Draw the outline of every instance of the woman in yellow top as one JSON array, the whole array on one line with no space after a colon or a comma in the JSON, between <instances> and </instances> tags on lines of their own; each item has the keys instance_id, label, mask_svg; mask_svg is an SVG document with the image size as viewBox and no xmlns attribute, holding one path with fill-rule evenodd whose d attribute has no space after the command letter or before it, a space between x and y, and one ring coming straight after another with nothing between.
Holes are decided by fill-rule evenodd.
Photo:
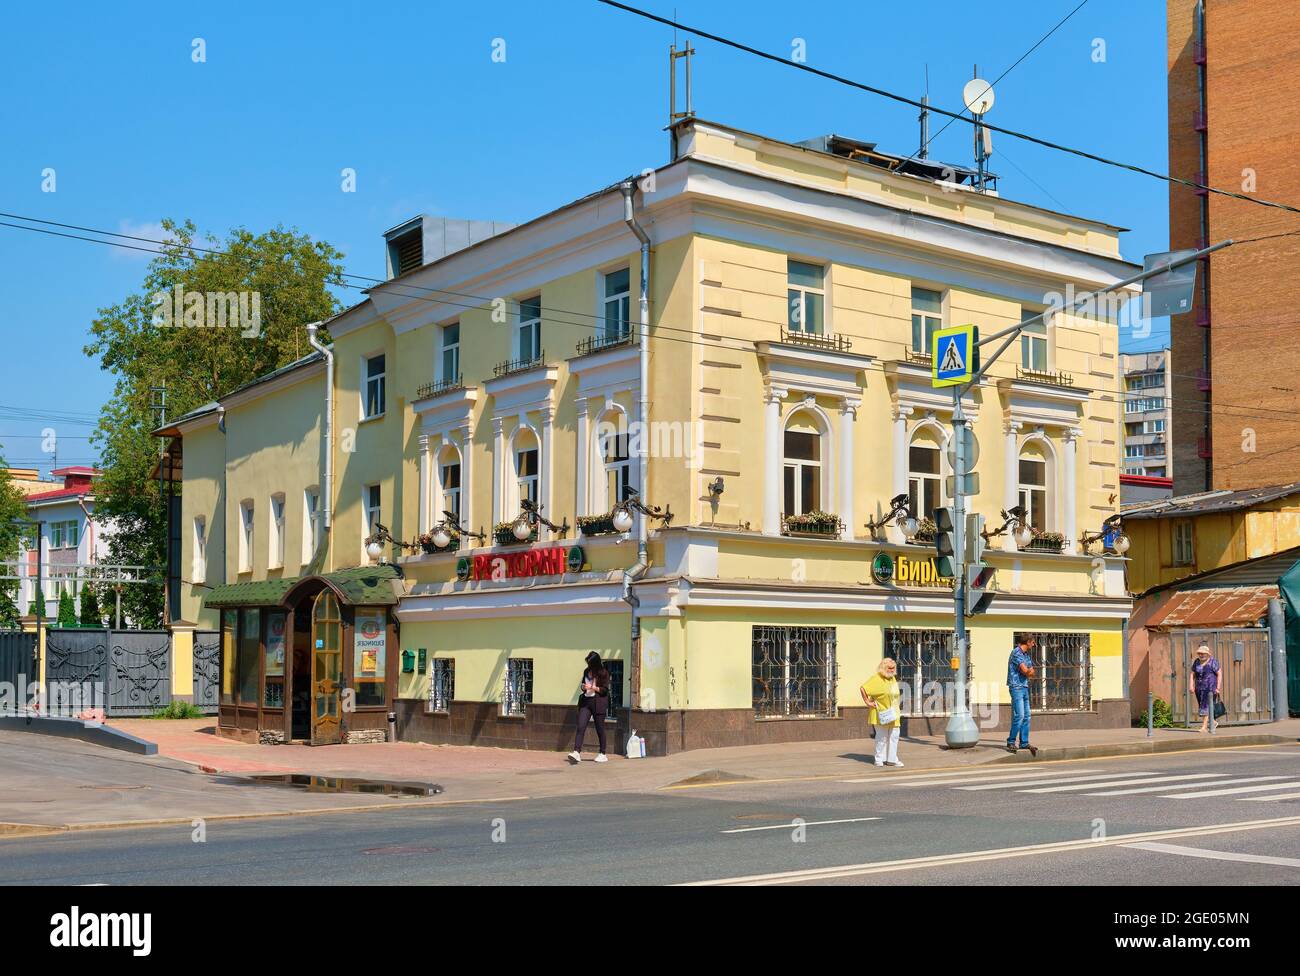
<instances>
[{"instance_id":1,"label":"woman in yellow top","mask_svg":"<svg viewBox=\"0 0 1300 976\"><path fill-rule=\"evenodd\" d=\"M901 725L900 710L900 686L896 676L897 666L894 659L887 657L882 659L877 672L862 685L860 691L865 704L870 708L868 721L874 727L875 741L875 766L903 767L904 763L898 759L897 751Z\"/></svg>"}]
</instances>

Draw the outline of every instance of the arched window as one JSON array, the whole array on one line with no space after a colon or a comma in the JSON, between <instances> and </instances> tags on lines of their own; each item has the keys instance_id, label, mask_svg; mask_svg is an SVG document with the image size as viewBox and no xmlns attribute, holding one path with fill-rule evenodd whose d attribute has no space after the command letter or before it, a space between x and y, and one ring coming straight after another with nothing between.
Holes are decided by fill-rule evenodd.
<instances>
[{"instance_id":1,"label":"arched window","mask_svg":"<svg viewBox=\"0 0 1300 976\"><path fill-rule=\"evenodd\" d=\"M514 441L513 464L514 481L516 488L515 504L517 509L525 498L536 504L540 497L539 465L540 451L536 436L530 429L522 428L517 433Z\"/></svg>"},{"instance_id":2,"label":"arched window","mask_svg":"<svg viewBox=\"0 0 1300 976\"><path fill-rule=\"evenodd\" d=\"M1020 453L1018 465L1018 502L1026 511L1029 525L1041 532L1049 529L1048 487L1049 466L1047 454L1040 443L1030 441L1023 446Z\"/></svg>"},{"instance_id":3,"label":"arched window","mask_svg":"<svg viewBox=\"0 0 1300 976\"><path fill-rule=\"evenodd\" d=\"M915 432L909 445L908 458L908 489L910 506L917 518L933 518L935 509L940 507L942 498L941 463L942 444L938 432L929 426Z\"/></svg>"},{"instance_id":4,"label":"arched window","mask_svg":"<svg viewBox=\"0 0 1300 976\"><path fill-rule=\"evenodd\" d=\"M438 482L438 495L435 502L437 509L434 514L433 522L442 521L444 512L452 512L458 525L461 518L461 455L454 445L448 444L443 447L438 456L437 462Z\"/></svg>"},{"instance_id":5,"label":"arched window","mask_svg":"<svg viewBox=\"0 0 1300 976\"><path fill-rule=\"evenodd\" d=\"M784 433L784 516L794 516L827 509L824 492L825 476L824 472L823 429L816 416L808 410L800 410L791 415Z\"/></svg>"},{"instance_id":6,"label":"arched window","mask_svg":"<svg viewBox=\"0 0 1300 976\"><path fill-rule=\"evenodd\" d=\"M627 416L621 409L611 408L601 414L595 425L595 449L600 460L600 466L593 475L592 502L596 508L611 509L627 498L630 491L637 489L636 465L631 455Z\"/></svg>"}]
</instances>

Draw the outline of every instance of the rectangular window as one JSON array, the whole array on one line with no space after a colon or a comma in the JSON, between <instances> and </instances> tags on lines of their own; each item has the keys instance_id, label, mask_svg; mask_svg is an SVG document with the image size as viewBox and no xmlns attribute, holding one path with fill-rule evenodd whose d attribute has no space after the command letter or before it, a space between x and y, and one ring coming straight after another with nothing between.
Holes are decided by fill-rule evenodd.
<instances>
[{"instance_id":1,"label":"rectangular window","mask_svg":"<svg viewBox=\"0 0 1300 976\"><path fill-rule=\"evenodd\" d=\"M269 503L268 569L282 568L284 564L285 538L285 497L283 493L277 493L270 496Z\"/></svg>"},{"instance_id":2,"label":"rectangular window","mask_svg":"<svg viewBox=\"0 0 1300 976\"><path fill-rule=\"evenodd\" d=\"M440 374L438 378L440 382L451 384L459 382L461 374L460 365L459 333L460 327L458 322L442 326L440 340L441 347L440 354Z\"/></svg>"},{"instance_id":3,"label":"rectangular window","mask_svg":"<svg viewBox=\"0 0 1300 976\"><path fill-rule=\"evenodd\" d=\"M950 709L949 692L953 675L951 660L953 653L953 631L943 629L887 628L884 633L884 655L895 659L901 695L900 709L903 714L916 716L946 714ZM970 680L969 657L967 679Z\"/></svg>"},{"instance_id":4,"label":"rectangular window","mask_svg":"<svg viewBox=\"0 0 1300 976\"><path fill-rule=\"evenodd\" d=\"M1047 322L1043 319L1033 324L1024 326L1020 334L1021 346L1021 365L1023 369L1044 372L1048 370L1048 351ZM1039 313L1022 310L1022 321L1035 317Z\"/></svg>"},{"instance_id":5,"label":"rectangular window","mask_svg":"<svg viewBox=\"0 0 1300 976\"><path fill-rule=\"evenodd\" d=\"M516 452L516 463L518 494L520 501L526 499L534 503L538 503L539 495L539 481L538 448L523 449Z\"/></svg>"},{"instance_id":6,"label":"rectangular window","mask_svg":"<svg viewBox=\"0 0 1300 976\"><path fill-rule=\"evenodd\" d=\"M286 650L287 646L287 615L281 611L267 611L266 616L266 627L264 659L264 679L263 708L284 708Z\"/></svg>"},{"instance_id":7,"label":"rectangular window","mask_svg":"<svg viewBox=\"0 0 1300 976\"><path fill-rule=\"evenodd\" d=\"M1030 706L1032 711L1086 711L1091 709L1090 684L1091 675L1090 640L1088 633L1032 633L1038 641L1031 655L1037 676L1030 682ZM1017 644L1023 635L1017 634L1014 639Z\"/></svg>"},{"instance_id":8,"label":"rectangular window","mask_svg":"<svg viewBox=\"0 0 1300 976\"><path fill-rule=\"evenodd\" d=\"M938 447L924 444L915 444L909 447L909 508L917 518L933 518L934 512L941 504L941 496L940 451Z\"/></svg>"},{"instance_id":9,"label":"rectangular window","mask_svg":"<svg viewBox=\"0 0 1300 976\"><path fill-rule=\"evenodd\" d=\"M929 356L932 352L932 340L934 333L943 327L942 310L942 292L913 286L911 294L912 351Z\"/></svg>"},{"instance_id":10,"label":"rectangular window","mask_svg":"<svg viewBox=\"0 0 1300 976\"><path fill-rule=\"evenodd\" d=\"M432 664L428 705L428 712L448 713L455 696L455 660L451 658L434 658Z\"/></svg>"},{"instance_id":11,"label":"rectangular window","mask_svg":"<svg viewBox=\"0 0 1300 976\"><path fill-rule=\"evenodd\" d=\"M535 362L541 359L541 297L537 296L519 302L518 347L518 358L520 362Z\"/></svg>"},{"instance_id":12,"label":"rectangular window","mask_svg":"<svg viewBox=\"0 0 1300 976\"><path fill-rule=\"evenodd\" d=\"M386 358L384 354L364 358L363 420L379 416L385 413L386 401Z\"/></svg>"},{"instance_id":13,"label":"rectangular window","mask_svg":"<svg viewBox=\"0 0 1300 976\"><path fill-rule=\"evenodd\" d=\"M791 429L784 433L783 490L783 515L788 516L802 515L821 509L821 460L820 455L821 439L818 433Z\"/></svg>"},{"instance_id":14,"label":"rectangular window","mask_svg":"<svg viewBox=\"0 0 1300 976\"><path fill-rule=\"evenodd\" d=\"M365 553L366 542L374 533L377 525L381 522L381 497L380 484L366 486L363 490L363 508L362 533L363 563L368 561L368 557Z\"/></svg>"},{"instance_id":15,"label":"rectangular window","mask_svg":"<svg viewBox=\"0 0 1300 976\"><path fill-rule=\"evenodd\" d=\"M456 460L442 463L439 472L442 491L441 508L437 514L450 511L459 525L461 514L461 464Z\"/></svg>"},{"instance_id":16,"label":"rectangular window","mask_svg":"<svg viewBox=\"0 0 1300 976\"><path fill-rule=\"evenodd\" d=\"M246 499L240 503L239 509L240 519L239 546L239 573L251 572L253 559L255 509L252 499Z\"/></svg>"},{"instance_id":17,"label":"rectangular window","mask_svg":"<svg viewBox=\"0 0 1300 976\"><path fill-rule=\"evenodd\" d=\"M355 613L354 624L354 655L353 684L355 691L355 702L357 706L383 706L386 701L387 611L381 608L358 608Z\"/></svg>"},{"instance_id":18,"label":"rectangular window","mask_svg":"<svg viewBox=\"0 0 1300 976\"><path fill-rule=\"evenodd\" d=\"M235 693L235 680L237 652L239 614L237 610L222 610L221 617L221 681L220 700L222 704L233 704Z\"/></svg>"},{"instance_id":19,"label":"rectangular window","mask_svg":"<svg viewBox=\"0 0 1300 976\"><path fill-rule=\"evenodd\" d=\"M1040 459L1022 457L1019 461L1019 504L1024 507L1028 515L1028 525L1040 531L1047 531L1046 508L1046 462Z\"/></svg>"},{"instance_id":20,"label":"rectangular window","mask_svg":"<svg viewBox=\"0 0 1300 976\"><path fill-rule=\"evenodd\" d=\"M318 487L312 486L304 490L302 539L303 539L301 562L305 565L311 562L319 543L320 521L320 496Z\"/></svg>"},{"instance_id":21,"label":"rectangular window","mask_svg":"<svg viewBox=\"0 0 1300 976\"><path fill-rule=\"evenodd\" d=\"M628 337L630 330L630 269L625 268L603 275L603 332L602 339L604 343L613 343Z\"/></svg>"},{"instance_id":22,"label":"rectangular window","mask_svg":"<svg viewBox=\"0 0 1300 976\"><path fill-rule=\"evenodd\" d=\"M788 259L788 332L823 335L825 331L825 270L823 266Z\"/></svg>"},{"instance_id":23,"label":"rectangular window","mask_svg":"<svg viewBox=\"0 0 1300 976\"><path fill-rule=\"evenodd\" d=\"M192 541L193 549L191 582L197 584L206 582L206 521L204 516L196 516L193 520L193 537Z\"/></svg>"},{"instance_id":24,"label":"rectangular window","mask_svg":"<svg viewBox=\"0 0 1300 976\"><path fill-rule=\"evenodd\" d=\"M1172 543L1173 565L1178 566L1189 566L1194 564L1194 545L1193 524L1189 519L1172 522Z\"/></svg>"},{"instance_id":25,"label":"rectangular window","mask_svg":"<svg viewBox=\"0 0 1300 976\"><path fill-rule=\"evenodd\" d=\"M632 464L629 452L628 433L615 430L604 435L602 449L606 482L606 500L611 508L626 499L632 486Z\"/></svg>"},{"instance_id":26,"label":"rectangular window","mask_svg":"<svg viewBox=\"0 0 1300 976\"><path fill-rule=\"evenodd\" d=\"M834 717L836 713L835 689L836 675L836 629L831 627L752 626L752 703L757 718L799 718Z\"/></svg>"},{"instance_id":27,"label":"rectangular window","mask_svg":"<svg viewBox=\"0 0 1300 976\"><path fill-rule=\"evenodd\" d=\"M521 716L525 714L527 705L531 703L533 692L533 659L520 659L512 658L507 660L507 668L504 681L500 713L504 716Z\"/></svg>"},{"instance_id":28,"label":"rectangular window","mask_svg":"<svg viewBox=\"0 0 1300 976\"><path fill-rule=\"evenodd\" d=\"M49 547L53 549L76 548L78 544L78 522L74 520L50 523L49 540Z\"/></svg>"},{"instance_id":29,"label":"rectangular window","mask_svg":"<svg viewBox=\"0 0 1300 976\"><path fill-rule=\"evenodd\" d=\"M245 609L241 611L236 678L237 682L239 704L257 707L259 700L259 669L261 615L259 609Z\"/></svg>"}]
</instances>

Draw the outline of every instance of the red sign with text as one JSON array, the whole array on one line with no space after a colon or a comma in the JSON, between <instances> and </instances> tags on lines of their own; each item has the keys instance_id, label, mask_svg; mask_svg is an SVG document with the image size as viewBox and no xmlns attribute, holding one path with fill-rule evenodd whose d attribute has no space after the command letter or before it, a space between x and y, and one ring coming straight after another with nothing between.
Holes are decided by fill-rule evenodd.
<instances>
[{"instance_id":1,"label":"red sign with text","mask_svg":"<svg viewBox=\"0 0 1300 976\"><path fill-rule=\"evenodd\" d=\"M515 578L545 575L559 575L566 572L567 551L566 547L553 547L508 554L479 554L472 558L471 580L490 580L496 578ZM500 571L493 573L497 564L501 564L504 574Z\"/></svg>"}]
</instances>

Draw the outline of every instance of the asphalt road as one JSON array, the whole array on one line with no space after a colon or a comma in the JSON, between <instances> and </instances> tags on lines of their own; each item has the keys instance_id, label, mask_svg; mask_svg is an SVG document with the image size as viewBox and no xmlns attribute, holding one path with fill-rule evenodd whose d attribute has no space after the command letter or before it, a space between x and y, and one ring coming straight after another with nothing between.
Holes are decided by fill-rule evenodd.
<instances>
[{"instance_id":1,"label":"asphalt road","mask_svg":"<svg viewBox=\"0 0 1300 976\"><path fill-rule=\"evenodd\" d=\"M853 778L753 783L627 793L209 823L203 842L194 841L190 827L137 828L0 839L0 884L351 884L677 884L681 883L912 884L1279 885L1300 882L1300 747L1266 747L1062 763L1019 764L946 773L868 768Z\"/></svg>"}]
</instances>

